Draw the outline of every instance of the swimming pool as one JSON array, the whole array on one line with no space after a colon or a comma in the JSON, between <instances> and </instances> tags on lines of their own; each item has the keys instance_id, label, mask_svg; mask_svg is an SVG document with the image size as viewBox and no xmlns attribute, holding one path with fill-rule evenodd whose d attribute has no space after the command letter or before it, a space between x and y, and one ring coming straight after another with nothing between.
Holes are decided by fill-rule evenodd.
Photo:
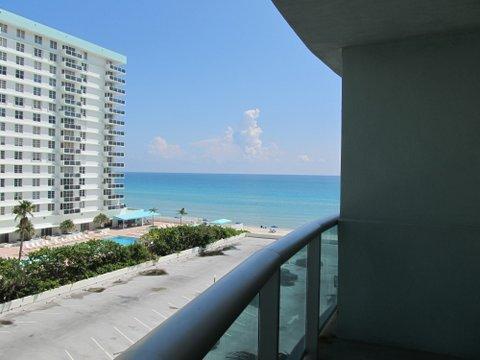
<instances>
[{"instance_id":1,"label":"swimming pool","mask_svg":"<svg viewBox=\"0 0 480 360\"><path fill-rule=\"evenodd\" d=\"M135 243L137 239L135 237L131 237L118 235L108 238L107 239L115 242L121 245L125 246L130 245Z\"/></svg>"}]
</instances>

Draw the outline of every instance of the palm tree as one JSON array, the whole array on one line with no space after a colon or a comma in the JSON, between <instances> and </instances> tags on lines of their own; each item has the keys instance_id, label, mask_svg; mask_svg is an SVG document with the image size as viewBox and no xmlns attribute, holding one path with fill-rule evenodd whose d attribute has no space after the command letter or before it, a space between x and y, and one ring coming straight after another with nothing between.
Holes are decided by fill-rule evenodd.
<instances>
[{"instance_id":1,"label":"palm tree","mask_svg":"<svg viewBox=\"0 0 480 360\"><path fill-rule=\"evenodd\" d=\"M23 245L23 241L31 239L34 233L34 228L28 217L33 217L34 206L31 202L24 200L19 202L19 204L13 208L13 213L15 216L15 220L20 222L17 226L17 232L19 233L21 241L20 242L19 254L18 259L20 260L22 255Z\"/></svg>"},{"instance_id":2,"label":"palm tree","mask_svg":"<svg viewBox=\"0 0 480 360\"><path fill-rule=\"evenodd\" d=\"M188 214L185 208L180 208L182 209L178 210L178 214L180 215L180 223L182 223L183 216Z\"/></svg>"},{"instance_id":3,"label":"palm tree","mask_svg":"<svg viewBox=\"0 0 480 360\"><path fill-rule=\"evenodd\" d=\"M106 223L107 223L111 220L105 215L106 214L100 213L94 217L93 222L94 226L97 227L104 227Z\"/></svg>"},{"instance_id":4,"label":"palm tree","mask_svg":"<svg viewBox=\"0 0 480 360\"><path fill-rule=\"evenodd\" d=\"M158 210L159 209L154 207L148 210L152 213L152 218L153 224L151 225L155 225L155 212L156 214Z\"/></svg>"},{"instance_id":5,"label":"palm tree","mask_svg":"<svg viewBox=\"0 0 480 360\"><path fill-rule=\"evenodd\" d=\"M72 220L68 219L60 223L59 227L62 233L68 233L74 230L75 228L75 226Z\"/></svg>"}]
</instances>

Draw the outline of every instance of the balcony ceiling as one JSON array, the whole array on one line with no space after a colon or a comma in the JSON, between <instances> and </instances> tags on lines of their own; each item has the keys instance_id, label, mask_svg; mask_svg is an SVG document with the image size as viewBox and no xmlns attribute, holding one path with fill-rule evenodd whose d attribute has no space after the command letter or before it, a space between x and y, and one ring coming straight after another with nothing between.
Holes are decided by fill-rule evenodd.
<instances>
[{"instance_id":1,"label":"balcony ceiling","mask_svg":"<svg viewBox=\"0 0 480 360\"><path fill-rule=\"evenodd\" d=\"M335 72L341 76L342 72L342 62L341 51L342 47L381 42L413 36L466 30L480 27L480 0L475 0L272 0L279 11L309 49Z\"/></svg>"}]
</instances>

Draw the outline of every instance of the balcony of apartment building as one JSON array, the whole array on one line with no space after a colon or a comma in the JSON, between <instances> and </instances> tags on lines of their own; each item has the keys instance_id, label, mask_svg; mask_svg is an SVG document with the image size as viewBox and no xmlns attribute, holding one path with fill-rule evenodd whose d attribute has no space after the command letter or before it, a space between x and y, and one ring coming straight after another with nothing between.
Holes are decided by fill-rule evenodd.
<instances>
[{"instance_id":1,"label":"balcony of apartment building","mask_svg":"<svg viewBox=\"0 0 480 360\"><path fill-rule=\"evenodd\" d=\"M124 359L427 359L480 358L480 216L480 136L478 95L480 91L480 1L345 1L273 0L275 5L309 50L342 78L343 96L342 108L341 203L339 215L304 225L253 255L118 357Z\"/></svg>"}]
</instances>

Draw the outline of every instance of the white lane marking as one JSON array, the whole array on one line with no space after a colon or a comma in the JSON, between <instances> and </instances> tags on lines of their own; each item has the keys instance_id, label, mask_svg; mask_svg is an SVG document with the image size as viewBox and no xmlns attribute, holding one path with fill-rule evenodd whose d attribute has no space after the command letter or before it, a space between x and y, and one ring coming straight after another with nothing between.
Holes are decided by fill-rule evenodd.
<instances>
[{"instance_id":1,"label":"white lane marking","mask_svg":"<svg viewBox=\"0 0 480 360\"><path fill-rule=\"evenodd\" d=\"M187 301L191 301L193 299L185 296L183 296L181 297L187 300Z\"/></svg>"},{"instance_id":2,"label":"white lane marking","mask_svg":"<svg viewBox=\"0 0 480 360\"><path fill-rule=\"evenodd\" d=\"M92 337L91 336L91 340L106 354L109 359L113 360L115 358L110 354L109 354L97 340Z\"/></svg>"},{"instance_id":3,"label":"white lane marking","mask_svg":"<svg viewBox=\"0 0 480 360\"><path fill-rule=\"evenodd\" d=\"M113 328L128 341L132 344L134 344L134 341L132 340L126 335L116 327L114 326Z\"/></svg>"},{"instance_id":4,"label":"white lane marking","mask_svg":"<svg viewBox=\"0 0 480 360\"><path fill-rule=\"evenodd\" d=\"M167 319L167 317L159 312L153 309L151 309L153 312L162 317L165 319Z\"/></svg>"},{"instance_id":5,"label":"white lane marking","mask_svg":"<svg viewBox=\"0 0 480 360\"><path fill-rule=\"evenodd\" d=\"M153 328L149 326L137 318L135 316L134 319L142 325L149 330L152 330Z\"/></svg>"},{"instance_id":6,"label":"white lane marking","mask_svg":"<svg viewBox=\"0 0 480 360\"><path fill-rule=\"evenodd\" d=\"M64 350L66 354L70 360L74 360L73 356L65 349L66 350Z\"/></svg>"}]
</instances>

